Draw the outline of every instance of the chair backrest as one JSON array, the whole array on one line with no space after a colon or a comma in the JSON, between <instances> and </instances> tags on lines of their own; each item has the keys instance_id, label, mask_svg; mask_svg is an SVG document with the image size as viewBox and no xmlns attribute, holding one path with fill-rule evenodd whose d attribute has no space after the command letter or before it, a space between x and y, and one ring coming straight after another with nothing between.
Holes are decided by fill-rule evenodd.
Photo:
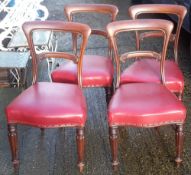
<instances>
[{"instance_id":1,"label":"chair backrest","mask_svg":"<svg viewBox=\"0 0 191 175\"><path fill-rule=\"evenodd\" d=\"M111 18L109 22L115 21L116 17L118 13L118 9L117 6L108 4L69 4L65 6L64 9L65 14L68 20L69 21L73 21L73 19L74 15L82 13L91 13L104 14L109 15L110 19ZM107 32L101 29L91 29L91 34L103 36L103 37L107 38ZM77 44L75 35L73 35L73 49L76 50ZM110 44L109 42L109 56L110 54Z\"/></svg>"},{"instance_id":2,"label":"chair backrest","mask_svg":"<svg viewBox=\"0 0 191 175\"><path fill-rule=\"evenodd\" d=\"M72 22L54 21L32 21L30 22L25 22L22 27L27 39L32 59L32 82L33 84L37 82L38 72L38 59L51 58L63 58L74 61L77 65L78 83L79 86L82 87L82 60L85 50L89 35L90 35L91 31L90 27L87 25L79 23ZM58 51L52 52L47 51L43 52L39 53L41 54L36 53L34 44L33 39L33 32L38 30L43 30L47 31L47 30L59 32L75 33L76 35L80 35L82 38L80 48L79 55L74 54L66 52L56 52Z\"/></svg>"},{"instance_id":3,"label":"chair backrest","mask_svg":"<svg viewBox=\"0 0 191 175\"><path fill-rule=\"evenodd\" d=\"M177 18L177 25L176 29L175 34L171 34L170 42L171 41L175 42L174 43L174 50L175 62L178 63L178 44L180 32L182 25L184 19L187 12L187 11L186 7L180 5L170 4L142 4L138 5L134 5L129 8L128 11L129 14L132 19L137 19L140 15L145 14L162 14L175 15ZM140 40L144 38L145 37L160 36L160 34L159 33L155 33L149 32L150 33L146 33L139 37L138 33L136 33L137 45L137 49L141 48L140 47Z\"/></svg>"},{"instance_id":4,"label":"chair backrest","mask_svg":"<svg viewBox=\"0 0 191 175\"><path fill-rule=\"evenodd\" d=\"M107 25L107 30L109 38L110 38L114 53L116 63L117 79L116 87L119 87L120 78L121 70L120 65L120 61L125 61L126 59L135 58L155 58L159 60L160 60L160 69L161 77L160 75L161 80L161 84L165 82L164 71L164 63L166 55L167 48L171 33L173 29L173 24L171 21L156 19L138 19L136 20L125 20L113 22ZM121 55L119 55L119 53L116 38L119 33L127 32L131 32L129 31L157 31L161 32L164 39L163 40L163 44L161 53L156 52L152 51L142 51L138 50L131 52L127 52Z\"/></svg>"}]
</instances>

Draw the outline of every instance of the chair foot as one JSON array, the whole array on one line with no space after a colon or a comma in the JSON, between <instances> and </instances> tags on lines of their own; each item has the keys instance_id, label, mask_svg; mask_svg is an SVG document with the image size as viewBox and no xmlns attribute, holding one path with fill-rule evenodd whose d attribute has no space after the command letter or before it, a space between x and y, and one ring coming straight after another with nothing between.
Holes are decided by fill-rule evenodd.
<instances>
[{"instance_id":1,"label":"chair foot","mask_svg":"<svg viewBox=\"0 0 191 175\"><path fill-rule=\"evenodd\" d=\"M183 144L183 126L182 124L180 125L176 125L176 156L175 163L176 161L176 166L179 167L182 162L182 158Z\"/></svg>"},{"instance_id":2,"label":"chair foot","mask_svg":"<svg viewBox=\"0 0 191 175\"><path fill-rule=\"evenodd\" d=\"M81 174L82 173L84 168L84 163L78 163L78 167Z\"/></svg>"},{"instance_id":3,"label":"chair foot","mask_svg":"<svg viewBox=\"0 0 191 175\"><path fill-rule=\"evenodd\" d=\"M113 171L117 171L118 169L119 162L117 161L113 161L112 164Z\"/></svg>"},{"instance_id":4,"label":"chair foot","mask_svg":"<svg viewBox=\"0 0 191 175\"><path fill-rule=\"evenodd\" d=\"M14 160L12 161L13 165L13 166L16 172L19 168L19 160Z\"/></svg>"},{"instance_id":5,"label":"chair foot","mask_svg":"<svg viewBox=\"0 0 191 175\"><path fill-rule=\"evenodd\" d=\"M82 172L83 172L84 166L84 146L85 142L84 135L84 127L80 128L77 128L76 131L76 137L77 147L78 159L78 163L79 171Z\"/></svg>"},{"instance_id":6,"label":"chair foot","mask_svg":"<svg viewBox=\"0 0 191 175\"><path fill-rule=\"evenodd\" d=\"M18 151L17 130L16 125L10 124L8 124L8 134L10 146L12 155L12 160L13 166L15 170L16 172L19 167Z\"/></svg>"},{"instance_id":7,"label":"chair foot","mask_svg":"<svg viewBox=\"0 0 191 175\"><path fill-rule=\"evenodd\" d=\"M182 162L182 159L178 158L175 159L176 165L176 167L179 168Z\"/></svg>"},{"instance_id":8,"label":"chair foot","mask_svg":"<svg viewBox=\"0 0 191 175\"><path fill-rule=\"evenodd\" d=\"M118 152L118 134L117 136L118 128L116 127L109 127L109 137L110 143L112 154L112 162L113 170L116 171L118 167L119 163L117 156Z\"/></svg>"}]
</instances>

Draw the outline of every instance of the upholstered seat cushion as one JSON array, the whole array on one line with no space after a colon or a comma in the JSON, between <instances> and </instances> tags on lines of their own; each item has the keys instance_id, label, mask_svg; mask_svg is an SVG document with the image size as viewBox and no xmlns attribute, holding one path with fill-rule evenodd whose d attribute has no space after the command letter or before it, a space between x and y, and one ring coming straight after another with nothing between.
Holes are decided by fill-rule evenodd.
<instances>
[{"instance_id":1,"label":"upholstered seat cushion","mask_svg":"<svg viewBox=\"0 0 191 175\"><path fill-rule=\"evenodd\" d=\"M124 71L121 75L120 85L121 84L123 84L135 82L156 82L160 83L160 62L155 60L156 59L143 59L135 62L127 68ZM184 80L183 75L180 69L176 63L174 61L166 60L165 63L165 83L167 88L172 92L182 92L184 88Z\"/></svg>"},{"instance_id":2,"label":"upholstered seat cushion","mask_svg":"<svg viewBox=\"0 0 191 175\"><path fill-rule=\"evenodd\" d=\"M104 87L111 86L113 77L113 67L111 59L103 56L91 55L85 55L83 59L82 75L82 79L83 87ZM77 66L72 60L64 65L62 65L53 71L51 75L53 83L54 82L72 83L77 84Z\"/></svg>"},{"instance_id":3,"label":"upholstered seat cushion","mask_svg":"<svg viewBox=\"0 0 191 175\"><path fill-rule=\"evenodd\" d=\"M108 120L110 126L121 125L141 126L145 127L152 126L158 126L166 124L175 123L183 123L185 119L186 115L186 110L182 102L178 100L176 96L172 93L163 85L155 83L131 83L129 84L125 84L120 86L116 91L110 102L108 112Z\"/></svg>"},{"instance_id":4,"label":"upholstered seat cushion","mask_svg":"<svg viewBox=\"0 0 191 175\"><path fill-rule=\"evenodd\" d=\"M86 119L86 104L85 99L82 92L80 88L76 85L57 83L42 82L34 85L30 87L13 100L6 108L7 119L8 123L16 123L29 125L48 128L48 127L71 126L84 126Z\"/></svg>"}]
</instances>

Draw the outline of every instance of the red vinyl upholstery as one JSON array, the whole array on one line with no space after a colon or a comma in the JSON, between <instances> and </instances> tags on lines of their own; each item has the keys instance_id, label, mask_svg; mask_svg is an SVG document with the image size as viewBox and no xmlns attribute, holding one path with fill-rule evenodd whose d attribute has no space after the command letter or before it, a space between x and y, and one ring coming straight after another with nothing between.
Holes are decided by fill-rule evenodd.
<instances>
[{"instance_id":1,"label":"red vinyl upholstery","mask_svg":"<svg viewBox=\"0 0 191 175\"><path fill-rule=\"evenodd\" d=\"M60 83L56 83L40 82L42 83L37 83L26 90L17 97L7 106L6 110L7 120L10 125L15 123L41 127L42 128L47 128L67 126L84 126L86 121L86 104L85 99L81 90L77 85L65 84Z\"/></svg>"},{"instance_id":2,"label":"red vinyl upholstery","mask_svg":"<svg viewBox=\"0 0 191 175\"><path fill-rule=\"evenodd\" d=\"M186 115L186 110L182 103L178 100L176 96L169 91L162 85L154 83L131 83L127 84L121 85L119 89L118 88L111 100L108 111L108 120L110 126L117 126L115 125L124 126L122 125L129 126L133 126L150 127L157 126L174 123L184 123Z\"/></svg>"},{"instance_id":3,"label":"red vinyl upholstery","mask_svg":"<svg viewBox=\"0 0 191 175\"><path fill-rule=\"evenodd\" d=\"M111 85L112 84L113 76L113 69L112 60L109 58L103 56L91 55L84 55L82 69L82 83L83 87L107 87ZM53 82L71 83L76 84L77 82L77 66L74 62L70 61L70 62L60 66L53 71L51 75Z\"/></svg>"},{"instance_id":4,"label":"red vinyl upholstery","mask_svg":"<svg viewBox=\"0 0 191 175\"><path fill-rule=\"evenodd\" d=\"M125 69L121 75L120 84L123 84L135 82L151 82L160 83L160 62L153 59L143 59L145 60L141 60L137 61L131 65L126 69ZM182 73L178 66L174 61L166 60L165 63L165 70L164 68L165 74L165 86L172 92L183 92L184 86L184 78Z\"/></svg>"}]
</instances>

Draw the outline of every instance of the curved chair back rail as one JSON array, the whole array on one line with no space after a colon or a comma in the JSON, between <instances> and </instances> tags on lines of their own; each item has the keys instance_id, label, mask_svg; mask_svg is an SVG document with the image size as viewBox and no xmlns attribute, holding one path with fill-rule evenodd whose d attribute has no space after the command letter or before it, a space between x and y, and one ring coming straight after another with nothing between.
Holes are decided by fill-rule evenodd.
<instances>
[{"instance_id":1,"label":"curved chair back rail","mask_svg":"<svg viewBox=\"0 0 191 175\"><path fill-rule=\"evenodd\" d=\"M69 4L65 6L64 9L65 14L69 22L73 20L73 15L79 13L91 13L95 12L96 13L101 13L110 15L111 19L111 21L115 21L118 13L118 9L115 5L105 4ZM99 33L98 31L100 30L93 30L92 28L92 34L102 34L101 32ZM103 34L104 36L107 33Z\"/></svg>"},{"instance_id":2,"label":"curved chair back rail","mask_svg":"<svg viewBox=\"0 0 191 175\"><path fill-rule=\"evenodd\" d=\"M69 21L73 21L73 17L75 14L86 13L90 13L105 14L109 15L111 18L110 22L111 22L115 21L118 13L118 9L117 6L108 4L69 4L65 6L64 9L65 14L68 20ZM91 32L91 34L102 36L106 38L107 38L107 32L103 30L99 29L93 29L92 27ZM76 50L77 48L77 41L75 35L73 35L73 49ZM109 44L109 48L108 55L111 56L111 52L110 43L107 44ZM74 42L75 40L76 42Z\"/></svg>"},{"instance_id":3,"label":"curved chair back rail","mask_svg":"<svg viewBox=\"0 0 191 175\"><path fill-rule=\"evenodd\" d=\"M131 18L133 19L137 19L140 15L145 14L163 14L174 15L178 18L176 30L175 34L171 34L171 39L169 40L174 42L174 50L175 62L178 63L178 43L180 32L182 25L184 19L187 12L187 11L186 7L180 5L164 4L140 4L142 5L137 5L131 6L128 10L128 12ZM157 32L153 32L143 33L143 34L139 36L139 35L136 31L137 49L140 49L140 40L146 37L151 37L155 36L156 37L160 37L161 35L161 34Z\"/></svg>"},{"instance_id":4,"label":"curved chair back rail","mask_svg":"<svg viewBox=\"0 0 191 175\"><path fill-rule=\"evenodd\" d=\"M88 25L79 23L72 22L54 21L31 21L33 22L28 22L24 23L22 27L27 39L29 46L32 58L32 62L33 66L32 72L33 80L32 79L33 84L37 82L38 73L37 68L37 59L38 55L35 51L35 49L33 41L32 32L36 30L47 30L56 31L69 32L81 35L82 37L82 42L79 57L77 56L72 55L68 53L63 53L59 52L53 53L41 53L39 57L41 58L45 56L50 57L54 56L54 58L63 58L63 55L65 59L74 60L76 59L76 61L78 65L78 83L81 87L82 85L82 79L81 75L82 69L82 56L84 55L85 49L89 35L90 35L91 31L90 27Z\"/></svg>"},{"instance_id":5,"label":"curved chair back rail","mask_svg":"<svg viewBox=\"0 0 191 175\"><path fill-rule=\"evenodd\" d=\"M163 83L165 82L164 71L164 61L166 56L166 52L171 33L173 29L173 23L169 21L165 20L155 19L139 19L137 20L125 20L113 22L107 25L107 29L108 35L109 36L114 50L115 58L117 66L117 82L116 87L119 87L121 70L120 69L120 56L118 50L116 39L117 34L124 32L137 31L158 31L162 33L164 38L163 46L161 54L161 60L160 64L161 82ZM151 56L156 56L157 54L157 60L159 54L152 52L149 51L145 52L140 51L136 51L132 53L127 53L125 54L129 56L126 58L134 57L142 55L142 57Z\"/></svg>"}]
</instances>

